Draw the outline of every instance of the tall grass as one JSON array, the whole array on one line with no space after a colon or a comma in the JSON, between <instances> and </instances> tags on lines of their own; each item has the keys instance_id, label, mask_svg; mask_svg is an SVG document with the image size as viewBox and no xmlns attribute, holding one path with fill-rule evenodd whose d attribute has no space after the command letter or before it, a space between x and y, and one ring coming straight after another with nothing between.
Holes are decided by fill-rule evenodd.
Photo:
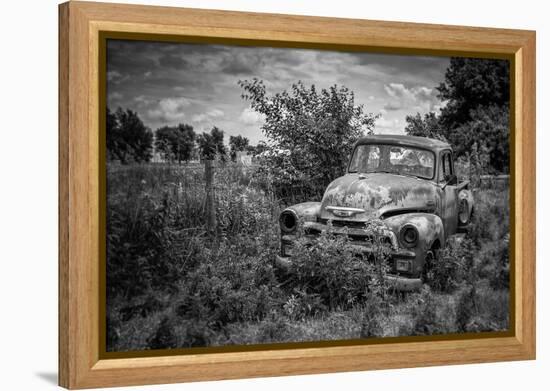
<instances>
[{"instance_id":1,"label":"tall grass","mask_svg":"<svg viewBox=\"0 0 550 391\"><path fill-rule=\"evenodd\" d=\"M279 250L278 214L286 200L277 199L264 185L256 182L250 170L234 164L217 166L214 181L218 231L213 235L208 234L205 225L205 204L204 172L200 165L150 165L109 166L107 178L107 349L116 351L274 342L291 342L481 331L506 329L508 325L508 281L509 277L507 192L499 189L477 190L475 219L470 231L465 237L450 244L443 253L445 261L435 275L435 280L421 292L403 297L392 293L381 281L385 271L383 262L373 264L360 260L346 249L346 239L325 235L314 246L299 243L290 275L275 270L272 263Z\"/></svg>"}]
</instances>

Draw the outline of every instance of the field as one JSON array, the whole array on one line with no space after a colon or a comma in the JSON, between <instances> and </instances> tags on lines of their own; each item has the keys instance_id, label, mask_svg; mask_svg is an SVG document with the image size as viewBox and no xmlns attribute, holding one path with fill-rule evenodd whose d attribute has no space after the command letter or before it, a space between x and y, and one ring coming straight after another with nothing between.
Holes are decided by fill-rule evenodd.
<instances>
[{"instance_id":1,"label":"field","mask_svg":"<svg viewBox=\"0 0 550 391\"><path fill-rule=\"evenodd\" d=\"M372 272L345 251L341 238L323 237L323 246L316 251L304 252L303 263L291 274L282 274L273 267L273 261L279 250L278 214L288 200L278 200L254 175L254 169L230 163L217 166L214 182L218 230L210 235L205 226L205 186L202 166L147 164L126 166L109 164L107 179L107 350L112 351L310 341L506 330L508 326L509 268L508 250L509 228L507 187L494 184L474 190L476 205L473 227L465 236L451 242L441 254L442 260L434 271L434 280L419 293L402 295L389 292L377 281L364 278L362 273ZM296 195L292 201L309 201Z\"/></svg>"}]
</instances>

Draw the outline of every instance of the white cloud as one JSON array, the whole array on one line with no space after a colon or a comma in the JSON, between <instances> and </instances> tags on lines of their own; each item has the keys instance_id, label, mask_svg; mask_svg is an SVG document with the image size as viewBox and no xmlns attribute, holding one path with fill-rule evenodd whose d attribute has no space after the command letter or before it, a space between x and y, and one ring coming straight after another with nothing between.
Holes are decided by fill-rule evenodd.
<instances>
[{"instance_id":1,"label":"white cloud","mask_svg":"<svg viewBox=\"0 0 550 391\"><path fill-rule=\"evenodd\" d=\"M191 117L192 121L197 122L202 122L206 121L207 117L206 114L202 114L196 114Z\"/></svg>"},{"instance_id":2,"label":"white cloud","mask_svg":"<svg viewBox=\"0 0 550 391\"><path fill-rule=\"evenodd\" d=\"M119 72L115 70L107 72L107 80L109 83L118 84L125 81L129 79L129 75L124 75Z\"/></svg>"},{"instance_id":3,"label":"white cloud","mask_svg":"<svg viewBox=\"0 0 550 391\"><path fill-rule=\"evenodd\" d=\"M111 71L107 72L107 80L109 81L113 81L118 78L122 77L121 73L115 70L116 71Z\"/></svg>"},{"instance_id":4,"label":"white cloud","mask_svg":"<svg viewBox=\"0 0 550 391\"><path fill-rule=\"evenodd\" d=\"M115 92L117 91L110 93L108 96L108 100L111 101L115 100L119 100L123 98L123 95L119 92Z\"/></svg>"},{"instance_id":5,"label":"white cloud","mask_svg":"<svg viewBox=\"0 0 550 391\"><path fill-rule=\"evenodd\" d=\"M390 111L403 110L411 112L411 113L418 112L424 113L435 110L441 105L441 102L437 96L435 89L422 86L408 88L404 85L400 83L390 83L384 85L384 90L391 99L384 105L384 109Z\"/></svg>"},{"instance_id":6,"label":"white cloud","mask_svg":"<svg viewBox=\"0 0 550 391\"><path fill-rule=\"evenodd\" d=\"M224 112L222 110L218 109L214 109L207 112L207 114L208 116L213 118L220 117L224 115Z\"/></svg>"},{"instance_id":7,"label":"white cloud","mask_svg":"<svg viewBox=\"0 0 550 391\"><path fill-rule=\"evenodd\" d=\"M264 120L264 115L259 113L255 111L252 108L248 107L244 109L239 117L239 120L247 125L259 125L263 124Z\"/></svg>"},{"instance_id":8,"label":"white cloud","mask_svg":"<svg viewBox=\"0 0 550 391\"><path fill-rule=\"evenodd\" d=\"M219 109L212 109L204 113L195 114L191 119L195 122L199 123L203 122L207 122L210 120L224 116L225 112Z\"/></svg>"},{"instance_id":9,"label":"white cloud","mask_svg":"<svg viewBox=\"0 0 550 391\"><path fill-rule=\"evenodd\" d=\"M388 134L403 134L404 130L404 125L400 119L391 119L380 117L375 121L375 133Z\"/></svg>"},{"instance_id":10,"label":"white cloud","mask_svg":"<svg viewBox=\"0 0 550 391\"><path fill-rule=\"evenodd\" d=\"M178 97L176 98L165 98L158 101L157 107L152 109L148 110L148 116L153 119L161 120L169 122L175 122L183 120L185 116L184 109L190 105L189 100L183 97Z\"/></svg>"}]
</instances>

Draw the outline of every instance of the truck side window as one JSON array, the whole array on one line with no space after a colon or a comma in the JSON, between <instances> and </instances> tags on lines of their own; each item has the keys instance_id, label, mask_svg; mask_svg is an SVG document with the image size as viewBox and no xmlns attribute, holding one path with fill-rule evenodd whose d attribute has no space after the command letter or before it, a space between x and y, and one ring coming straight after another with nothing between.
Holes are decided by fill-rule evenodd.
<instances>
[{"instance_id":1,"label":"truck side window","mask_svg":"<svg viewBox=\"0 0 550 391\"><path fill-rule=\"evenodd\" d=\"M441 182L445 182L447 177L452 174L452 165L451 156L450 152L447 151L442 153L441 159L440 170L439 181Z\"/></svg>"}]
</instances>

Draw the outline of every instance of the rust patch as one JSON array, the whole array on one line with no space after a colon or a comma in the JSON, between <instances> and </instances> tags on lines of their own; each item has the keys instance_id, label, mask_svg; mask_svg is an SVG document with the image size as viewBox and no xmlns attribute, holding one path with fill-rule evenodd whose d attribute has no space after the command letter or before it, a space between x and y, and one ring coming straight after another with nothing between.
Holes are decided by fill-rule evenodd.
<instances>
[{"instance_id":1,"label":"rust patch","mask_svg":"<svg viewBox=\"0 0 550 391\"><path fill-rule=\"evenodd\" d=\"M349 174L334 181L328 186L322 201L322 213L324 218L330 218L331 213L324 209L328 206L339 206L365 209L365 213L356 215L355 219L359 220L376 217L381 209L411 207L425 207L429 200L434 200L436 195L435 185L430 182L411 177L396 175L376 173L370 174Z\"/></svg>"}]
</instances>

